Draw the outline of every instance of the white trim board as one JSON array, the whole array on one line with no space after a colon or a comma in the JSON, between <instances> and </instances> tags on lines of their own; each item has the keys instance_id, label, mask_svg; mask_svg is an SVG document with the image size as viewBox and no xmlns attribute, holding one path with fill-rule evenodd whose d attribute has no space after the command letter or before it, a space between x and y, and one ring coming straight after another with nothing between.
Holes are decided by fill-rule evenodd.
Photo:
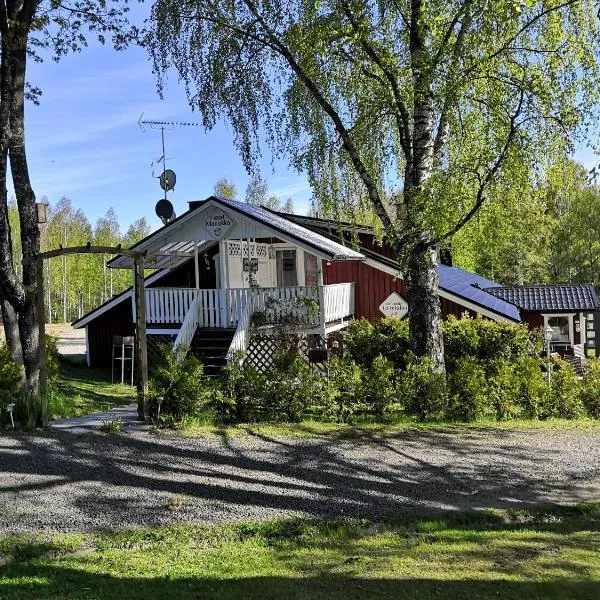
<instances>
[{"instance_id":1,"label":"white trim board","mask_svg":"<svg viewBox=\"0 0 600 600\"><path fill-rule=\"evenodd\" d=\"M438 295L443 298L447 299L466 308L493 320L500 322L505 322L515 323L519 322L482 307L479 305L471 302L440 288L438 290Z\"/></svg>"}]
</instances>

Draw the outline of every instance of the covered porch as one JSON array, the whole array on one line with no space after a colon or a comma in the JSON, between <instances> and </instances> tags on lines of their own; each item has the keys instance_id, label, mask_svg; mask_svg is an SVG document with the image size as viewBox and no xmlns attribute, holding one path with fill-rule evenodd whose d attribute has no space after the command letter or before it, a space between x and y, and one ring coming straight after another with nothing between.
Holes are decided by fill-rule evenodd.
<instances>
[{"instance_id":1,"label":"covered porch","mask_svg":"<svg viewBox=\"0 0 600 600\"><path fill-rule=\"evenodd\" d=\"M250 308L252 313L264 315L264 323L277 324L294 321L308 329L313 329L317 332L329 333L343 327L348 319L354 315L355 292L355 283L338 284L314 286L299 286L275 288L229 288L207 289L185 288L149 288L145 289L146 301L146 321L149 329L157 329L163 331L170 328L178 332L192 309L199 327L218 328L236 328L243 313ZM300 299L305 299L313 302L306 302Z\"/></svg>"},{"instance_id":2,"label":"covered porch","mask_svg":"<svg viewBox=\"0 0 600 600\"><path fill-rule=\"evenodd\" d=\"M212 197L205 201L190 203L190 210L135 246L136 250L146 252L145 268L157 270L158 282L145 289L145 306L147 333L175 335L175 345L188 348L198 328L230 329L248 332L250 323L265 325L293 324L305 333L327 335L346 326L355 313L355 284L351 281L326 286L323 277L325 265L332 261L358 261L366 259L361 253L292 222L262 207ZM120 256L109 262L110 268L131 268L131 260L125 256Z\"/></svg>"}]
</instances>

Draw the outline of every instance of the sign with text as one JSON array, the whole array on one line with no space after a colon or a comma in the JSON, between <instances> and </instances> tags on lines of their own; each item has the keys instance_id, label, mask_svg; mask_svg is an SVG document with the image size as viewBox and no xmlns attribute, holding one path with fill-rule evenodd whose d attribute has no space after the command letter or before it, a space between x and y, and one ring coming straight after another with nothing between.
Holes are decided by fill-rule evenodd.
<instances>
[{"instance_id":1,"label":"sign with text","mask_svg":"<svg viewBox=\"0 0 600 600\"><path fill-rule=\"evenodd\" d=\"M233 221L229 215L223 211L211 211L205 215L205 227L211 235L213 239L221 239L233 225Z\"/></svg>"},{"instance_id":2,"label":"sign with text","mask_svg":"<svg viewBox=\"0 0 600 600\"><path fill-rule=\"evenodd\" d=\"M405 317L408 312L408 303L397 293L393 291L379 307L379 309L386 317L395 317L401 319Z\"/></svg>"}]
</instances>

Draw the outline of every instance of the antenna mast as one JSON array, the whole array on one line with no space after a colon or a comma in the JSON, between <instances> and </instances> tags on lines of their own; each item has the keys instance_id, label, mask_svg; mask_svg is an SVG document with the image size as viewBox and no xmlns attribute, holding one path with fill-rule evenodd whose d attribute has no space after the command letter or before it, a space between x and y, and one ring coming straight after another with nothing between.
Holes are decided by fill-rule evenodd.
<instances>
[{"instance_id":1,"label":"antenna mast","mask_svg":"<svg viewBox=\"0 0 600 600\"><path fill-rule=\"evenodd\" d=\"M158 178L160 185L164 192L164 197L156 204L156 213L165 225L176 216L175 215L172 204L167 200L167 192L174 189L176 181L176 175L174 171L166 168L165 133L165 128L173 129L175 127L199 126L202 124L195 122L169 121L157 120L143 120L143 112L138 120L138 125L143 133L148 128L153 130L160 128L161 132L162 154L161 160L163 164L162 175Z\"/></svg>"}]
</instances>

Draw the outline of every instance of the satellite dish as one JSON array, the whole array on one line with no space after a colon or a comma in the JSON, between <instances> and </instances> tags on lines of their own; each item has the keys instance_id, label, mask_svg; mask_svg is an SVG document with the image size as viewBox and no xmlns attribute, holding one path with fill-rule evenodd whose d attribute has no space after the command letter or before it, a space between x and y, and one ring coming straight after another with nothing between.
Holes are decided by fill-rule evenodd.
<instances>
[{"instance_id":1,"label":"satellite dish","mask_svg":"<svg viewBox=\"0 0 600 600\"><path fill-rule=\"evenodd\" d=\"M175 218L175 214L173 206L170 201L164 199L160 199L157 203L155 207L155 211L157 215L161 220L165 224Z\"/></svg>"},{"instance_id":2,"label":"satellite dish","mask_svg":"<svg viewBox=\"0 0 600 600\"><path fill-rule=\"evenodd\" d=\"M160 175L159 180L161 188L166 191L169 191L174 189L176 181L176 175L174 171L170 169L167 169Z\"/></svg>"}]
</instances>

